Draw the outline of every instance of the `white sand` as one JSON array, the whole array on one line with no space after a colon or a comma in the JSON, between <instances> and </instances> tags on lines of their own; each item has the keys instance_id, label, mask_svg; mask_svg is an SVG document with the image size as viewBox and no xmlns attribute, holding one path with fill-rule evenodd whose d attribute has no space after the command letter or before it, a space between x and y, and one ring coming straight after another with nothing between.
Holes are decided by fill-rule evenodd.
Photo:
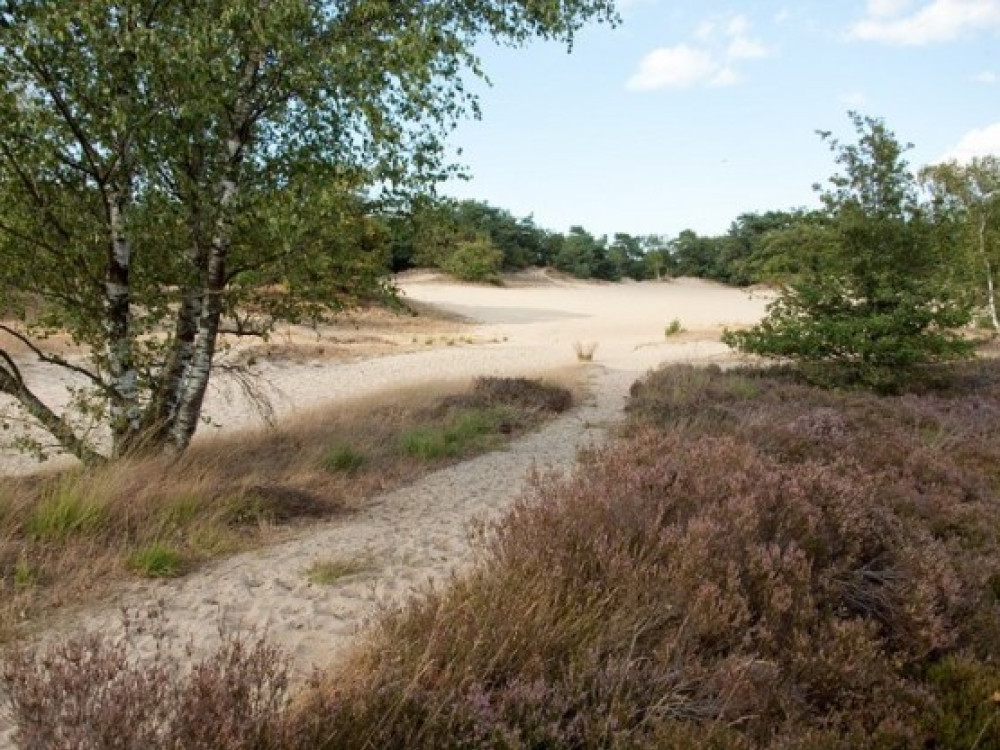
<instances>
[{"instance_id":1,"label":"white sand","mask_svg":"<svg viewBox=\"0 0 1000 750\"><path fill-rule=\"evenodd\" d=\"M585 366L592 395L588 402L506 449L439 471L410 486L372 499L360 513L319 524L289 543L225 559L178 581L134 583L121 593L115 606L83 614L49 636L86 629L114 632L119 626L121 606L139 612L162 609L161 624L177 643L190 642L196 655L217 645L219 627L260 629L290 652L298 675L314 665L330 663L381 603L396 602L420 585L444 579L469 556L467 538L470 522L502 512L520 492L526 472L534 465L571 469L579 446L603 438L606 426L619 418L630 384L660 362L728 361L732 357L717 338L722 327L751 324L760 318L771 298L694 280L613 285L560 280L537 272L523 276L508 289L457 285L426 274L408 276L400 281L406 297L433 304L476 321L474 339L496 343L448 346L402 355L344 363L265 364L262 374L279 417L345 398L375 393L381 389L477 375L533 374L575 365L574 342L596 343L595 364ZM239 397L227 398L225 386L214 388L206 409L226 429L235 429L257 420ZM367 570L331 585L310 584L303 573L312 562L329 558L365 561ZM664 327L676 318L688 332L665 339ZM152 639L138 636L135 646L143 653L153 648ZM0 459L0 469L18 469L22 464ZM9 747L0 717L0 750ZM57 398L58 384L53 384L48 395Z\"/></svg>"}]
</instances>

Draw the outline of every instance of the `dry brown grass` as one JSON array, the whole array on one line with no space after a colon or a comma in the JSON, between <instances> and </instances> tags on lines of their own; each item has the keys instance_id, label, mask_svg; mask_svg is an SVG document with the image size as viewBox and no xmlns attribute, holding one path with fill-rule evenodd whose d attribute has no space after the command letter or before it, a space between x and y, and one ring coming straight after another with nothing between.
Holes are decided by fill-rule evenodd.
<instances>
[{"instance_id":1,"label":"dry brown grass","mask_svg":"<svg viewBox=\"0 0 1000 750\"><path fill-rule=\"evenodd\" d=\"M544 407L545 388L529 388L530 380L517 387L489 386L490 410L481 408L483 384L469 388L451 382L379 394L348 405L316 411L270 429L199 440L178 461L160 457L124 460L101 468L7 480L0 488L0 640L14 638L56 609L100 600L127 576L167 577L189 572L207 560L286 538L306 522L356 510L377 493L408 483L447 462L489 449L526 431L566 405L565 389L553 388L549 400L561 408ZM482 413L491 416L474 420L484 433L451 442L447 454L415 455L405 449L407 436L447 430L450 424Z\"/></svg>"}]
</instances>

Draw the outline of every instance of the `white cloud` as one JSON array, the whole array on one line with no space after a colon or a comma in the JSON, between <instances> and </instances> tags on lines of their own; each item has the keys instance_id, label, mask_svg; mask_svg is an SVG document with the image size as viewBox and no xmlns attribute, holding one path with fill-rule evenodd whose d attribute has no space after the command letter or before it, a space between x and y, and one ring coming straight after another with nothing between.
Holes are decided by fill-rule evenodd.
<instances>
[{"instance_id":1,"label":"white cloud","mask_svg":"<svg viewBox=\"0 0 1000 750\"><path fill-rule=\"evenodd\" d=\"M956 146L949 150L939 161L946 161L955 160L959 162L968 162L974 157L991 155L1000 156L1000 122L998 122L980 129L974 129L963 136L959 141Z\"/></svg>"},{"instance_id":2,"label":"white cloud","mask_svg":"<svg viewBox=\"0 0 1000 750\"><path fill-rule=\"evenodd\" d=\"M973 77L973 81L986 85L992 85L1000 82L1000 77L994 71L983 71Z\"/></svg>"},{"instance_id":3,"label":"white cloud","mask_svg":"<svg viewBox=\"0 0 1000 750\"><path fill-rule=\"evenodd\" d=\"M750 36L750 23L744 15L734 15L729 17L709 19L698 25L693 32L691 42L654 49L643 57L636 71L626 82L626 89L641 91L661 89L687 89L699 86L725 87L739 83L744 78L734 63L768 57L773 53L764 43Z\"/></svg>"},{"instance_id":4,"label":"white cloud","mask_svg":"<svg viewBox=\"0 0 1000 750\"><path fill-rule=\"evenodd\" d=\"M720 66L708 52L684 44L669 48L658 48L647 54L641 61L638 69L627 82L627 88L633 90L651 90L663 88L688 88L705 83L710 83L720 71Z\"/></svg>"},{"instance_id":5,"label":"white cloud","mask_svg":"<svg viewBox=\"0 0 1000 750\"><path fill-rule=\"evenodd\" d=\"M716 87L723 87L735 85L742 80L742 76L735 70L727 66L722 68L715 73L709 81L709 85Z\"/></svg>"},{"instance_id":6,"label":"white cloud","mask_svg":"<svg viewBox=\"0 0 1000 750\"><path fill-rule=\"evenodd\" d=\"M880 18L891 17L900 14L909 8L912 4L912 0L868 0L868 14L873 17Z\"/></svg>"},{"instance_id":7,"label":"white cloud","mask_svg":"<svg viewBox=\"0 0 1000 750\"><path fill-rule=\"evenodd\" d=\"M919 45L951 41L967 34L979 31L990 31L1000 34L1000 0L928 0L911 12L912 0L869 0L866 17L855 24L848 32L848 38L899 45Z\"/></svg>"}]
</instances>

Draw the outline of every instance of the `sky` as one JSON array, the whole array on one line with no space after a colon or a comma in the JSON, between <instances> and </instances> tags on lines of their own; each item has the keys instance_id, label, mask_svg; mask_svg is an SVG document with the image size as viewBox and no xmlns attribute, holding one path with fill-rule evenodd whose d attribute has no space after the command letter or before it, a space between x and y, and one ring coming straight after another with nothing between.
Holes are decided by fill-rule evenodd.
<instances>
[{"instance_id":1,"label":"sky","mask_svg":"<svg viewBox=\"0 0 1000 750\"><path fill-rule=\"evenodd\" d=\"M847 111L882 118L900 141L914 146L907 156L912 168L949 159L1000 153L1000 0L675 0L619 0L620 26L589 26L578 34L571 54L560 43L533 43L517 50L484 43L477 49L492 85L478 87L483 118L462 122L450 140L472 179L443 185L441 194L484 201L557 232L579 224L596 235L620 233L674 235L687 228L702 234L722 234L741 213L820 205L813 187L837 171L831 151L816 133L821 129L848 143L856 138Z\"/></svg>"}]
</instances>

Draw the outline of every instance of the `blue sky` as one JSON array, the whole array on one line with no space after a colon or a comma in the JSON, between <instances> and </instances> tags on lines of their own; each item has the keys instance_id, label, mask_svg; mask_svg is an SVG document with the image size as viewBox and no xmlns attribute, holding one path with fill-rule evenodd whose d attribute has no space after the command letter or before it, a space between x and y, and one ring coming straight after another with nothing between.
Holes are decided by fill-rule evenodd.
<instances>
[{"instance_id":1,"label":"blue sky","mask_svg":"<svg viewBox=\"0 0 1000 750\"><path fill-rule=\"evenodd\" d=\"M572 54L553 42L512 50L484 44L479 50L493 87L480 87L483 120L464 122L451 139L473 179L444 186L443 194L483 200L560 232L577 223L598 235L617 232L675 235L686 227L705 234L722 233L739 213L819 204L811 187L835 172L832 155L815 131L831 130L844 141L854 139L848 109L883 118L902 141L915 144L908 158L915 167L951 156L1000 152L1000 0L759 0L728 3L686 0L627 0L618 4L624 21L618 28L591 26L579 34Z\"/></svg>"}]
</instances>

